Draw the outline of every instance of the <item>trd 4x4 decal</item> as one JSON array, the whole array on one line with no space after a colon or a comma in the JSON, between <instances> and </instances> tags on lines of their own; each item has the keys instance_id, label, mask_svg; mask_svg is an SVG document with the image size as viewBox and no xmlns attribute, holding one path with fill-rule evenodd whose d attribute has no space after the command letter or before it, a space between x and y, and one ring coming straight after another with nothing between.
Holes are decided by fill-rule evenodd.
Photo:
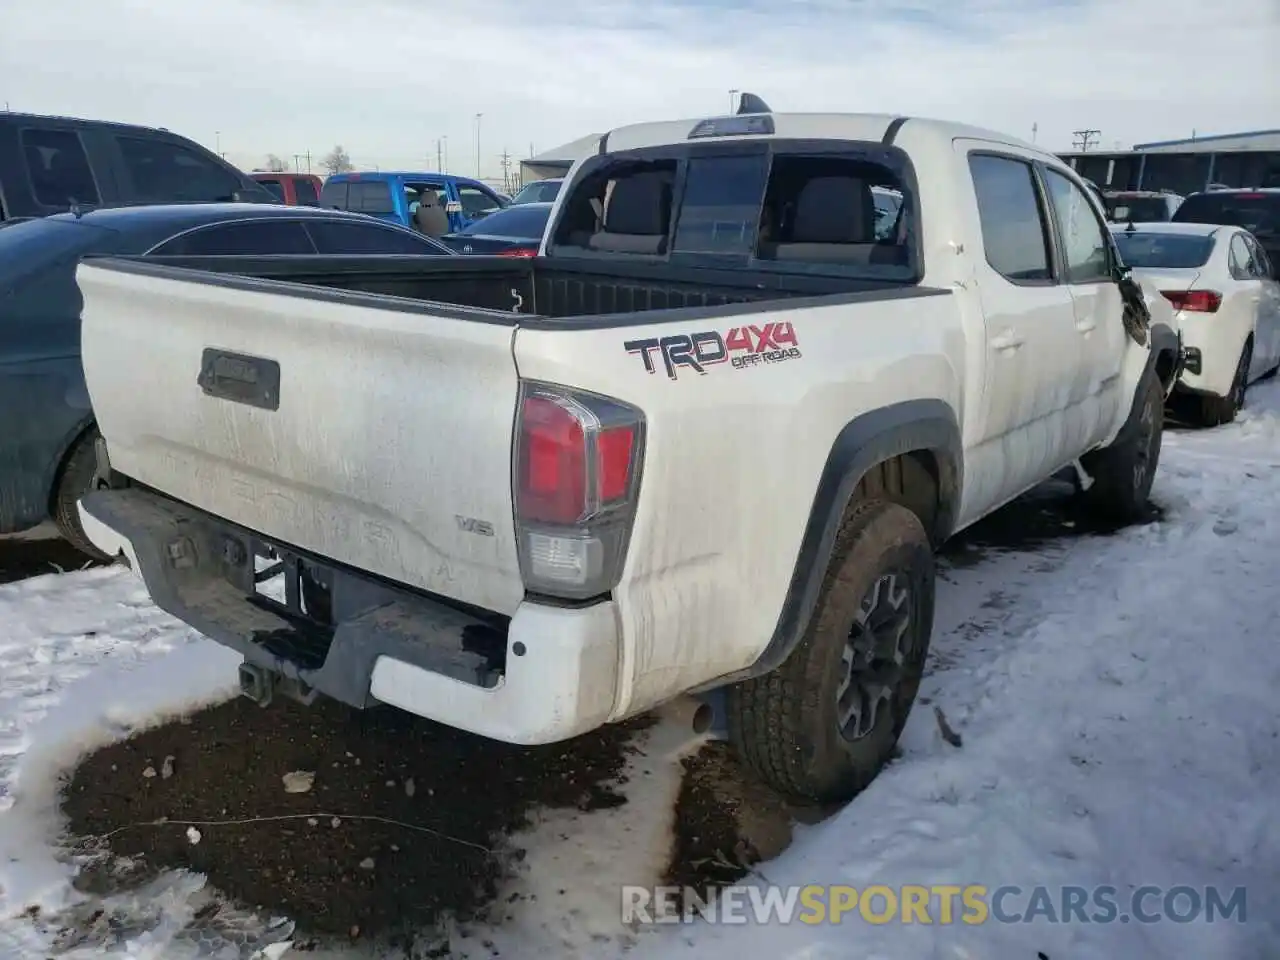
<instances>
[{"instance_id":1,"label":"trd 4x4 decal","mask_svg":"<svg viewBox=\"0 0 1280 960\"><path fill-rule=\"evenodd\" d=\"M788 321L733 327L726 335L713 331L628 341L623 345L627 352L640 356L647 372L653 375L657 370L656 353L669 379L677 380L679 368L684 367L705 375L709 366L728 363L736 370L801 358L793 325Z\"/></svg>"}]
</instances>

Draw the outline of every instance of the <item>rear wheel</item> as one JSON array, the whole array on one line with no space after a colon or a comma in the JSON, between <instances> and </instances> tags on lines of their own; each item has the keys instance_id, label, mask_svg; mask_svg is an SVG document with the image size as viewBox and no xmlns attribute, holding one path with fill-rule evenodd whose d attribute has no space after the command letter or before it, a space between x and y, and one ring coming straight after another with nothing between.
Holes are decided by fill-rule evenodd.
<instances>
[{"instance_id":1,"label":"rear wheel","mask_svg":"<svg viewBox=\"0 0 1280 960\"><path fill-rule=\"evenodd\" d=\"M85 533L78 511L78 500L90 491L96 470L96 453L95 442L99 435L96 427L90 427L73 444L67 455L59 474L53 494L51 506L52 518L62 537L78 550L96 560L107 562L113 559L94 546Z\"/></svg>"},{"instance_id":2,"label":"rear wheel","mask_svg":"<svg viewBox=\"0 0 1280 960\"><path fill-rule=\"evenodd\" d=\"M891 757L919 689L932 629L935 581L934 558L928 536L914 512L886 501L870 500L852 506L843 521L809 627L793 653L772 673L733 686L729 695L729 734L749 766L773 787L791 796L823 802L846 802L867 786Z\"/></svg>"},{"instance_id":3,"label":"rear wheel","mask_svg":"<svg viewBox=\"0 0 1280 960\"><path fill-rule=\"evenodd\" d=\"M1247 389L1248 373L1252 358L1253 340L1249 337L1243 347L1229 392L1225 397L1205 396L1200 397L1200 423L1208 428L1233 422L1244 404Z\"/></svg>"}]
</instances>

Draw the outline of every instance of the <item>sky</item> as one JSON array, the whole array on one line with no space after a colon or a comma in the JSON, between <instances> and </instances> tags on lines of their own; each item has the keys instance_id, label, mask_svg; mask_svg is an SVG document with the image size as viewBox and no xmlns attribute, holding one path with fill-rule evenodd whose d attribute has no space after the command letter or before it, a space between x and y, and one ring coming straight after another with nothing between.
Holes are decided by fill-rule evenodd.
<instances>
[{"instance_id":1,"label":"sky","mask_svg":"<svg viewBox=\"0 0 1280 960\"><path fill-rule=\"evenodd\" d=\"M996 129L1059 151L1070 149L1075 129L1098 129L1097 147L1280 127L1280 0L785 0L485 0L484 4L415 0L46 0L8 3L0 36L0 108L165 126L220 151L245 169L261 165L269 152L288 159L311 152L311 164L341 143L358 167L434 169L473 175L500 176L504 150L515 161L588 134L639 121L698 117L728 112L731 88L757 92L777 111L890 112L962 121Z\"/></svg>"}]
</instances>

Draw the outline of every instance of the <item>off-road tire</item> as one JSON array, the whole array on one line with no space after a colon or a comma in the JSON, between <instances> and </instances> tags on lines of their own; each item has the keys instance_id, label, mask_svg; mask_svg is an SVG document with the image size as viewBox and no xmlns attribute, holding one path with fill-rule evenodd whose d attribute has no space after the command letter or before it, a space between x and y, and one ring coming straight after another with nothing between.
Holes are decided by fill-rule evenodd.
<instances>
[{"instance_id":1,"label":"off-road tire","mask_svg":"<svg viewBox=\"0 0 1280 960\"><path fill-rule=\"evenodd\" d=\"M1084 494L1090 509L1103 519L1122 524L1134 523L1148 519L1150 514L1149 498L1162 447L1165 396L1164 388L1154 367L1148 367L1138 385L1136 400L1137 415L1127 422L1111 445L1082 459L1082 464L1093 481Z\"/></svg>"},{"instance_id":2,"label":"off-road tire","mask_svg":"<svg viewBox=\"0 0 1280 960\"><path fill-rule=\"evenodd\" d=\"M767 783L786 795L822 803L848 801L866 787L892 756L919 688L933 625L935 578L934 558L928 535L916 515L904 507L880 499L852 503L844 516L807 631L791 655L771 673L733 685L728 692L728 721L730 737L748 766ZM908 587L909 624L903 642L909 649L890 700L864 738L849 740L839 728L837 698L845 672L842 657L863 599L890 572L900 573Z\"/></svg>"},{"instance_id":3,"label":"off-road tire","mask_svg":"<svg viewBox=\"0 0 1280 960\"><path fill-rule=\"evenodd\" d=\"M1215 427L1233 422L1243 406L1247 389L1248 372L1252 358L1253 341L1251 337L1245 341L1230 390L1225 397L1201 395L1197 421L1204 427Z\"/></svg>"},{"instance_id":4,"label":"off-road tire","mask_svg":"<svg viewBox=\"0 0 1280 960\"><path fill-rule=\"evenodd\" d=\"M52 496L51 507L52 518L61 536L76 549L93 559L102 562L109 562L113 559L95 547L85 534L77 508L78 500L91 490L96 470L96 454L95 441L99 435L96 427L91 427L74 441L60 469Z\"/></svg>"}]
</instances>

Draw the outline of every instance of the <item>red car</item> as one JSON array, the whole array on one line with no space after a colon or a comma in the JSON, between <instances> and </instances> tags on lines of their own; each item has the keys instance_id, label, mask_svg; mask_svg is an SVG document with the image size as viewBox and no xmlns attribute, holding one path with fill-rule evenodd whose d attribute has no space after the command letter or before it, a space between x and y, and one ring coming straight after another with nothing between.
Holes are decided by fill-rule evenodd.
<instances>
[{"instance_id":1,"label":"red car","mask_svg":"<svg viewBox=\"0 0 1280 960\"><path fill-rule=\"evenodd\" d=\"M256 171L249 175L265 187L286 205L319 206L319 196L322 185L322 179L316 175L285 172L274 172Z\"/></svg>"}]
</instances>

